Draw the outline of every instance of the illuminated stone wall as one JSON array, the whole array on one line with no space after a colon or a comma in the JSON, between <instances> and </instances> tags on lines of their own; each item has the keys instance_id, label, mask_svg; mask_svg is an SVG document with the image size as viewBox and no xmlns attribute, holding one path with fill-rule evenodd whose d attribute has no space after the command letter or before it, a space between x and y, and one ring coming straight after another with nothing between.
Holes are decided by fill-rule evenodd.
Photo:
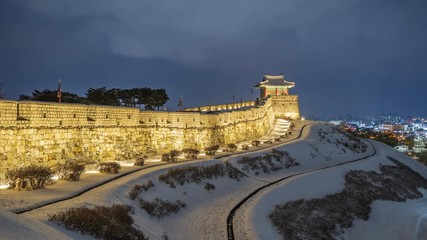
<instances>
[{"instance_id":1,"label":"illuminated stone wall","mask_svg":"<svg viewBox=\"0 0 427 240\"><path fill-rule=\"evenodd\" d=\"M183 109L186 111L201 111L199 112L215 111L234 110L248 107L252 107L255 106L255 101L246 101L242 102L238 102L225 104L213 105L209 105L197 107Z\"/></svg>"},{"instance_id":2,"label":"illuminated stone wall","mask_svg":"<svg viewBox=\"0 0 427 240\"><path fill-rule=\"evenodd\" d=\"M139 155L153 155L163 153L173 149L178 150L189 147L201 149L216 144L221 145L240 142L257 138L265 134L271 129L275 119L276 111L284 111L285 108L276 104L277 99L270 98L261 106L246 108L239 110L217 113L182 112L142 111L135 108L99 106L22 101L0 101L0 179L7 168L34 163L54 164L59 160L69 158L80 158L105 161L133 158Z\"/></svg>"},{"instance_id":3,"label":"illuminated stone wall","mask_svg":"<svg viewBox=\"0 0 427 240\"><path fill-rule=\"evenodd\" d=\"M297 95L283 95L279 96L270 96L272 103L273 110L276 116L279 117L283 117L291 119L299 119L300 117L299 104Z\"/></svg>"}]
</instances>

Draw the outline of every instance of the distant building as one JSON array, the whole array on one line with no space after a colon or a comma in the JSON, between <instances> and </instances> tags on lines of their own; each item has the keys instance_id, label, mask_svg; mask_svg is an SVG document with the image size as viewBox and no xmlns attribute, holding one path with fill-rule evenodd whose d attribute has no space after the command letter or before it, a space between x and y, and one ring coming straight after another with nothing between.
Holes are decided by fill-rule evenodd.
<instances>
[{"instance_id":1,"label":"distant building","mask_svg":"<svg viewBox=\"0 0 427 240\"><path fill-rule=\"evenodd\" d=\"M408 151L408 147L405 145L401 145L394 147L397 151L403 152L407 152Z\"/></svg>"},{"instance_id":2,"label":"distant building","mask_svg":"<svg viewBox=\"0 0 427 240\"><path fill-rule=\"evenodd\" d=\"M260 99L262 99L268 96L289 95L289 88L291 88L295 87L295 83L286 81L284 75L275 76L271 75L264 75L264 77L262 81L258 84L253 87L261 89L260 90Z\"/></svg>"},{"instance_id":3,"label":"distant building","mask_svg":"<svg viewBox=\"0 0 427 240\"><path fill-rule=\"evenodd\" d=\"M404 126L399 124L382 124L379 126L380 130L387 131L391 132L402 131L404 130Z\"/></svg>"},{"instance_id":4,"label":"distant building","mask_svg":"<svg viewBox=\"0 0 427 240\"><path fill-rule=\"evenodd\" d=\"M424 140L420 138L416 138L415 140L414 138L414 146L413 148L414 152L419 153L421 153L427 151L426 144Z\"/></svg>"},{"instance_id":5,"label":"distant building","mask_svg":"<svg viewBox=\"0 0 427 240\"><path fill-rule=\"evenodd\" d=\"M423 129L423 123L419 120L417 120L413 122L413 124L414 130L421 129Z\"/></svg>"}]
</instances>

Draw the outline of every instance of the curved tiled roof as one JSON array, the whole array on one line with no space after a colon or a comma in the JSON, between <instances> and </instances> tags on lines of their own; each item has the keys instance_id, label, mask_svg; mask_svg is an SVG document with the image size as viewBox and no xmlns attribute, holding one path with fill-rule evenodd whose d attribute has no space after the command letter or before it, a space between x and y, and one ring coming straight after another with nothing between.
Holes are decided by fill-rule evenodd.
<instances>
[{"instance_id":1,"label":"curved tiled roof","mask_svg":"<svg viewBox=\"0 0 427 240\"><path fill-rule=\"evenodd\" d=\"M286 81L284 75L280 75L276 76L272 75L264 75L264 77L262 81L254 87L267 86L286 86L289 88L291 88L295 86L295 83Z\"/></svg>"}]
</instances>

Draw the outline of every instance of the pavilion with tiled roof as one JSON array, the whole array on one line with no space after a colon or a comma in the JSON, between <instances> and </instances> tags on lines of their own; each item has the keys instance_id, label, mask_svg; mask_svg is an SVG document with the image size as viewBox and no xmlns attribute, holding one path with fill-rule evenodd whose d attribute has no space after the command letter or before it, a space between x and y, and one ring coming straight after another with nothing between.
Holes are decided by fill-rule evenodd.
<instances>
[{"instance_id":1,"label":"pavilion with tiled roof","mask_svg":"<svg viewBox=\"0 0 427 240\"><path fill-rule=\"evenodd\" d=\"M280 75L276 76L272 75L264 75L264 77L262 81L253 87L261 89L260 90L260 95L261 99L262 99L268 96L287 95L289 95L289 88L291 88L295 87L295 83L293 82L286 81L284 75Z\"/></svg>"}]
</instances>

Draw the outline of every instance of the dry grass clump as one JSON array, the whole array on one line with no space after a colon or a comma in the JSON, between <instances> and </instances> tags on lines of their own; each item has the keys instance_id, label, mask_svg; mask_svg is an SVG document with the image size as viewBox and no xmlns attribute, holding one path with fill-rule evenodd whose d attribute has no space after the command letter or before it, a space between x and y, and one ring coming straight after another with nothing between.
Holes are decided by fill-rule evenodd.
<instances>
[{"instance_id":1,"label":"dry grass clump","mask_svg":"<svg viewBox=\"0 0 427 240\"><path fill-rule=\"evenodd\" d=\"M144 183L140 185L135 185L129 193L129 198L133 200L135 200L142 192L143 191L147 191L151 188L154 187L154 183L150 180L149 180Z\"/></svg>"},{"instance_id":2,"label":"dry grass clump","mask_svg":"<svg viewBox=\"0 0 427 240\"><path fill-rule=\"evenodd\" d=\"M226 176L232 179L240 180L243 175L239 172L230 166L226 163L218 163L213 165L207 166L188 166L170 169L165 173L159 176L159 181L170 185L170 187L174 188L178 185L182 185L186 183L200 183L208 179L212 179Z\"/></svg>"},{"instance_id":3,"label":"dry grass clump","mask_svg":"<svg viewBox=\"0 0 427 240\"><path fill-rule=\"evenodd\" d=\"M282 169L300 165L293 157L291 157L287 151L281 151L276 149L272 149L271 153L266 153L263 156L245 157L240 158L237 162L238 164L243 165L242 170L246 172L254 172L257 176L261 171L264 173L268 173Z\"/></svg>"},{"instance_id":4,"label":"dry grass clump","mask_svg":"<svg viewBox=\"0 0 427 240\"><path fill-rule=\"evenodd\" d=\"M176 214L182 209L180 208L185 208L185 203L179 200L172 202L167 200L163 200L159 198L155 198L154 201L147 201L141 198L140 200L139 198L139 203L140 207L146 211L149 216L153 217L157 217L155 218L159 219L170 216L172 213Z\"/></svg>"},{"instance_id":5,"label":"dry grass clump","mask_svg":"<svg viewBox=\"0 0 427 240\"><path fill-rule=\"evenodd\" d=\"M115 204L110 207L98 206L92 209L85 206L75 207L59 213L49 216L49 220L64 226L67 229L85 234L89 234L99 239L128 239L143 240L147 239L142 231L132 226L134 222L130 214L134 214L134 211L132 207L127 205L119 205Z\"/></svg>"}]
</instances>

